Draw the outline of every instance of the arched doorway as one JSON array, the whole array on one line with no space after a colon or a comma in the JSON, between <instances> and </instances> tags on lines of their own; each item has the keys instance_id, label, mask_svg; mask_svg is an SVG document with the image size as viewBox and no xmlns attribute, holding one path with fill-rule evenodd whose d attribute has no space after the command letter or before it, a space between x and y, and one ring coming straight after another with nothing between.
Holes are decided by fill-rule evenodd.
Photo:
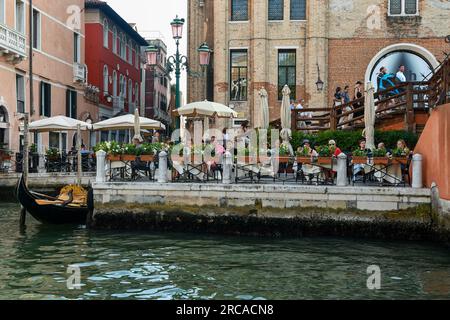
<instances>
[{"instance_id":1,"label":"arched doorway","mask_svg":"<svg viewBox=\"0 0 450 320\"><path fill-rule=\"evenodd\" d=\"M8 131L9 127L9 119L7 110L5 106L1 105L0 106L0 150L3 149L8 149L9 147L9 135Z\"/></svg>"},{"instance_id":2,"label":"arched doorway","mask_svg":"<svg viewBox=\"0 0 450 320\"><path fill-rule=\"evenodd\" d=\"M366 82L372 82L377 89L377 83L376 78L379 72L379 69L383 66L387 68L389 73L396 73L399 66L401 65L405 65L406 69L405 75L408 81L421 81L428 80L431 76L432 70L438 66L438 62L434 55L426 49L414 44L402 43L389 46L381 50L370 62L366 71L365 80Z\"/></svg>"}]
</instances>

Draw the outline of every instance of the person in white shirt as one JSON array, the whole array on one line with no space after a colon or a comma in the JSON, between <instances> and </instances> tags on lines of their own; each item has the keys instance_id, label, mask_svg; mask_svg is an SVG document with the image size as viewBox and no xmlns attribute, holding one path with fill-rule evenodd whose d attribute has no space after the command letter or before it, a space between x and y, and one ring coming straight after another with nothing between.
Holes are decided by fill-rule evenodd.
<instances>
[{"instance_id":1,"label":"person in white shirt","mask_svg":"<svg viewBox=\"0 0 450 320\"><path fill-rule=\"evenodd\" d=\"M295 109L298 110L304 109L303 105L301 104L305 101L303 100L299 100L299 101Z\"/></svg>"},{"instance_id":2,"label":"person in white shirt","mask_svg":"<svg viewBox=\"0 0 450 320\"><path fill-rule=\"evenodd\" d=\"M294 100L291 100L290 107L291 110L295 110L295 104Z\"/></svg>"},{"instance_id":3,"label":"person in white shirt","mask_svg":"<svg viewBox=\"0 0 450 320\"><path fill-rule=\"evenodd\" d=\"M397 73L396 76L401 82L406 82L407 80L406 81L406 76L404 74L405 70L405 66L403 65L401 65L401 67L400 65Z\"/></svg>"}]
</instances>

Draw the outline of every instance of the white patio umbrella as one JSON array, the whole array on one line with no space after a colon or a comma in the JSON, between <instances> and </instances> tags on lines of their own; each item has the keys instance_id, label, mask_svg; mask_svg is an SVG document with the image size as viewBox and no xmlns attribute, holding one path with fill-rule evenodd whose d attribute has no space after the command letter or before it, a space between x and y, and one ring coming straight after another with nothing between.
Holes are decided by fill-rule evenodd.
<instances>
[{"instance_id":1,"label":"white patio umbrella","mask_svg":"<svg viewBox=\"0 0 450 320\"><path fill-rule=\"evenodd\" d=\"M179 116L194 117L205 117L205 116L209 117L228 118L237 117L237 113L226 105L221 104L205 100L200 102L194 102L186 105L173 111L174 114Z\"/></svg>"},{"instance_id":2,"label":"white patio umbrella","mask_svg":"<svg viewBox=\"0 0 450 320\"><path fill-rule=\"evenodd\" d=\"M282 139L286 142L288 142L290 137L292 136L291 125L291 116L290 101L290 97L291 91L287 85L285 85L282 91L283 97L282 96L281 115L280 113L282 131L281 131L280 135Z\"/></svg>"},{"instance_id":3,"label":"white patio umbrella","mask_svg":"<svg viewBox=\"0 0 450 320\"><path fill-rule=\"evenodd\" d=\"M139 112L138 108L135 109L134 120L134 135L133 140L137 139L140 142L144 141L141 135L140 119Z\"/></svg>"},{"instance_id":4,"label":"white patio umbrella","mask_svg":"<svg viewBox=\"0 0 450 320\"><path fill-rule=\"evenodd\" d=\"M81 131L91 130L92 125L82 121L64 116L55 116L30 123L29 128L30 131L39 132L67 131L77 131L77 139L76 144L78 153L77 154L77 161L78 165L77 172L77 184L81 185L82 166L81 145Z\"/></svg>"},{"instance_id":5,"label":"white patio umbrella","mask_svg":"<svg viewBox=\"0 0 450 320\"><path fill-rule=\"evenodd\" d=\"M93 124L93 130L99 131L120 130L127 130L135 128L135 115L131 114L127 114L125 115L109 119ZM155 130L166 129L165 125L160 122L159 121L143 117L139 117L139 123L141 129Z\"/></svg>"},{"instance_id":6,"label":"white patio umbrella","mask_svg":"<svg viewBox=\"0 0 450 320\"><path fill-rule=\"evenodd\" d=\"M365 126L365 130L366 146L368 149L375 150L375 113L374 92L374 88L372 82L368 82L366 87L365 98L365 102L364 106L365 106L364 112Z\"/></svg>"},{"instance_id":7,"label":"white patio umbrella","mask_svg":"<svg viewBox=\"0 0 450 320\"><path fill-rule=\"evenodd\" d=\"M269 115L268 98L268 94L264 87L262 87L259 92L261 107L259 111L255 113L256 117L255 122L255 126L256 128L267 129L269 128Z\"/></svg>"},{"instance_id":8,"label":"white patio umbrella","mask_svg":"<svg viewBox=\"0 0 450 320\"><path fill-rule=\"evenodd\" d=\"M92 125L82 121L64 116L55 116L53 117L47 118L40 120L34 121L29 124L29 131L38 132L64 131L76 131L79 124L80 126L80 130L84 131L91 129Z\"/></svg>"}]
</instances>

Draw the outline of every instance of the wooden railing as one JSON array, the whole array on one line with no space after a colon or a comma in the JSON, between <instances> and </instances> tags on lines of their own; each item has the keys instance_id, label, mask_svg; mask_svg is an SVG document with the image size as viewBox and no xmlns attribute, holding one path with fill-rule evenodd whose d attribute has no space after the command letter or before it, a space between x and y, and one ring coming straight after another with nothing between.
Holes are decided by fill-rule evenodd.
<instances>
[{"instance_id":1,"label":"wooden railing","mask_svg":"<svg viewBox=\"0 0 450 320\"><path fill-rule=\"evenodd\" d=\"M409 131L415 131L415 117L417 113L426 114L429 109L445 103L450 103L450 57L448 57L437 69L429 81L419 82L406 82L374 93L376 116L378 122L390 118L394 115L404 115L404 127ZM363 97L344 104L330 108L311 108L292 111L292 129L299 131L313 131L334 130L353 129L359 126L363 126L364 116L364 109L365 98Z\"/></svg>"},{"instance_id":2,"label":"wooden railing","mask_svg":"<svg viewBox=\"0 0 450 320\"><path fill-rule=\"evenodd\" d=\"M435 107L443 104L450 103L450 56L448 56L438 69L433 76L429 81L429 103L430 107Z\"/></svg>"}]
</instances>

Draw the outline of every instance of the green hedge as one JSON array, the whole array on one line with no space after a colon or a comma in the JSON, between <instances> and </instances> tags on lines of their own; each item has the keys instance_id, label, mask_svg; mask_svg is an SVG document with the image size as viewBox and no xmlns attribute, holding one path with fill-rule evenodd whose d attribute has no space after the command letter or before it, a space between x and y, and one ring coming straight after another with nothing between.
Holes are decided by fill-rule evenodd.
<instances>
[{"instance_id":1,"label":"green hedge","mask_svg":"<svg viewBox=\"0 0 450 320\"><path fill-rule=\"evenodd\" d=\"M300 146L301 146L304 139L310 140L313 146L327 145L329 140L332 139L336 141L339 148L345 152L350 152L354 150L358 147L359 140L362 138L362 130L357 131L325 131L313 134L306 134L302 132L293 132L291 143L295 151ZM418 140L418 135L405 131L376 131L375 136L375 140L376 144L383 141L388 149L395 149L397 142L400 138L405 140L409 149L414 150Z\"/></svg>"}]
</instances>

